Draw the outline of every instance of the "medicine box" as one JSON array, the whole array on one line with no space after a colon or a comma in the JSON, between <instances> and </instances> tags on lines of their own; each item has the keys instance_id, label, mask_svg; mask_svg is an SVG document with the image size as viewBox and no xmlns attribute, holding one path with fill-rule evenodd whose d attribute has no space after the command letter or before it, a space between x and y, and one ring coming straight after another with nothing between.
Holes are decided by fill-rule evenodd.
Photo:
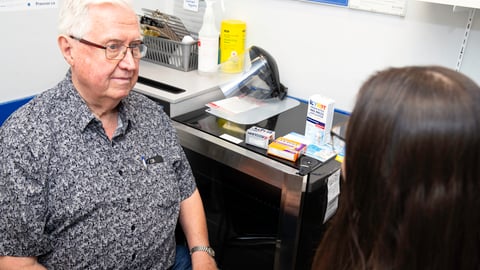
<instances>
[{"instance_id":1,"label":"medicine box","mask_svg":"<svg viewBox=\"0 0 480 270\"><path fill-rule=\"evenodd\" d=\"M253 145L260 148L267 149L269 144L275 139L275 132L270 130L254 126L253 126L246 131L246 137L245 142L248 144Z\"/></svg>"},{"instance_id":2,"label":"medicine box","mask_svg":"<svg viewBox=\"0 0 480 270\"><path fill-rule=\"evenodd\" d=\"M298 158L305 153L306 148L307 144L303 143L283 137L279 137L268 146L267 153L271 155L295 162Z\"/></svg>"},{"instance_id":3,"label":"medicine box","mask_svg":"<svg viewBox=\"0 0 480 270\"><path fill-rule=\"evenodd\" d=\"M332 158L338 154L334 151L334 150L331 144L315 145L317 144L311 144L307 146L307 147L305 155L314 158L323 162L324 162Z\"/></svg>"},{"instance_id":4,"label":"medicine box","mask_svg":"<svg viewBox=\"0 0 480 270\"><path fill-rule=\"evenodd\" d=\"M307 156L314 158L323 162L324 162L329 159L336 155L336 154L333 150L332 146L329 144L317 145L312 143L310 139L303 135L299 134L295 132L291 132L286 135L282 137L306 144L306 149L304 154Z\"/></svg>"},{"instance_id":5,"label":"medicine box","mask_svg":"<svg viewBox=\"0 0 480 270\"><path fill-rule=\"evenodd\" d=\"M317 94L310 97L309 100L306 119L305 136L314 144L319 145L319 146L329 142L331 128L332 128L335 101L334 100Z\"/></svg>"}]
</instances>

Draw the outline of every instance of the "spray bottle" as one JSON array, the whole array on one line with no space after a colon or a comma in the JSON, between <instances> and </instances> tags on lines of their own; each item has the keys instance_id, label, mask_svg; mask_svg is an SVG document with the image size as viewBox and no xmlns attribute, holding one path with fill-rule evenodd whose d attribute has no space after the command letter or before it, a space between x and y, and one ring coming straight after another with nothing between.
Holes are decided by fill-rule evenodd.
<instances>
[{"instance_id":1,"label":"spray bottle","mask_svg":"<svg viewBox=\"0 0 480 270\"><path fill-rule=\"evenodd\" d=\"M219 35L219 32L215 24L215 15L213 9L213 5L215 1L209 0L205 0L206 4L206 7L203 19L203 23L198 34L198 73L213 73L217 72L218 66Z\"/></svg>"}]
</instances>

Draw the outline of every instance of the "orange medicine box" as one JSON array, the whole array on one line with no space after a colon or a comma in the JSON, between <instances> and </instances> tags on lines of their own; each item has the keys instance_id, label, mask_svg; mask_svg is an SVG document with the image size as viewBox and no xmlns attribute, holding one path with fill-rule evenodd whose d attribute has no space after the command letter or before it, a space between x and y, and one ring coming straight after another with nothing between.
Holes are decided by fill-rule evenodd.
<instances>
[{"instance_id":1,"label":"orange medicine box","mask_svg":"<svg viewBox=\"0 0 480 270\"><path fill-rule=\"evenodd\" d=\"M275 156L295 162L301 155L305 153L306 147L307 145L284 137L280 137L276 139L276 140L269 144L267 152L269 154Z\"/></svg>"}]
</instances>

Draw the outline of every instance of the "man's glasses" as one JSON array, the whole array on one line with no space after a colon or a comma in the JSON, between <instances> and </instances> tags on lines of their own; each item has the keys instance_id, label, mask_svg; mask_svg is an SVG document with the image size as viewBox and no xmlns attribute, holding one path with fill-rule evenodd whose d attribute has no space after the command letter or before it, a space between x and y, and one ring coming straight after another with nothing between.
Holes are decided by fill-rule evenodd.
<instances>
[{"instance_id":1,"label":"man's glasses","mask_svg":"<svg viewBox=\"0 0 480 270\"><path fill-rule=\"evenodd\" d=\"M109 43L105 46L100 45L86 40L82 38L78 38L73 36L69 36L73 39L77 40L82 43L90 46L105 50L105 55L107 59L116 60L122 60L126 54L128 49L131 49L132 55L133 57L138 59L143 57L146 55L147 49L146 45L144 45L142 41L137 41L132 43L128 46L126 46L121 43Z\"/></svg>"}]
</instances>

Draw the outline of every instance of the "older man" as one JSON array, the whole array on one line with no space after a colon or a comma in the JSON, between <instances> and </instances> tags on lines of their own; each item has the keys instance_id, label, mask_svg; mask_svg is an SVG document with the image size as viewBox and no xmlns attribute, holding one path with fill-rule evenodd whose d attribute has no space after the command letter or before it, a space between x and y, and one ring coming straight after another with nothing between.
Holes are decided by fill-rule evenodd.
<instances>
[{"instance_id":1,"label":"older man","mask_svg":"<svg viewBox=\"0 0 480 270\"><path fill-rule=\"evenodd\" d=\"M40 94L10 117L0 130L0 269L170 269L175 261L175 228L178 220L181 224L191 251L193 269L217 269L209 244L202 202L187 160L168 117L158 105L141 95L131 91L137 80L140 60L148 49L143 45L137 16L129 3L123 0L110 1L66 0L60 13L58 45L70 68L64 80L54 87Z\"/></svg>"}]
</instances>

